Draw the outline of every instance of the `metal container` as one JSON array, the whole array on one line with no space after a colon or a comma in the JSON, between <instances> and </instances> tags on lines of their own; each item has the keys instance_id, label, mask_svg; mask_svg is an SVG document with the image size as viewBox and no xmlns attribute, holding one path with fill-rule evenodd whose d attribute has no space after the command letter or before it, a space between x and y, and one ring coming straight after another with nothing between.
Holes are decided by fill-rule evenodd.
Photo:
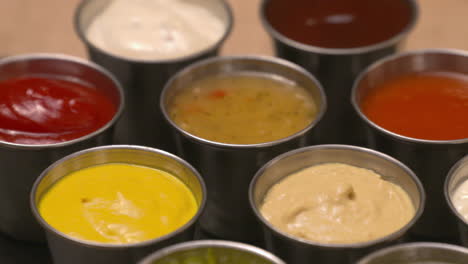
<instances>
[{"instance_id":1,"label":"metal container","mask_svg":"<svg viewBox=\"0 0 468 264\"><path fill-rule=\"evenodd\" d=\"M417 243L410 243L398 245L382 249L370 254L356 263L359 264L421 264L425 263L430 264L463 264L468 263L468 249L458 246L448 244L428 242L421 242Z\"/></svg>"},{"instance_id":2,"label":"metal container","mask_svg":"<svg viewBox=\"0 0 468 264\"><path fill-rule=\"evenodd\" d=\"M296 264L317 263L338 264L353 263L358 258L374 250L403 240L408 230L412 227L423 212L425 200L424 189L415 174L403 164L384 154L368 149L354 146L342 145L317 145L294 150L283 154L270 161L259 170L252 181L249 191L250 204L256 216L262 222L266 244L266 248L287 262ZM272 186L293 173L311 166L324 163L342 163L371 170L381 175L383 179L399 185L409 196L415 208L415 214L411 221L400 229L382 238L366 242L346 244L331 244L314 242L295 237L278 230L265 219L259 211L265 196Z\"/></svg>"},{"instance_id":3,"label":"metal container","mask_svg":"<svg viewBox=\"0 0 468 264\"><path fill-rule=\"evenodd\" d=\"M407 2L412 11L411 21L400 33L385 41L371 45L355 48L342 49L334 48L327 48L303 44L287 37L278 32L269 22L266 15L266 10L270 2L275 0L263 0L260 9L260 14L263 26L272 38L276 55L280 57L291 61L303 67L315 75L322 84L327 95L328 103L328 107L327 112L317 128L321 133L320 143L325 144L347 144L364 145L364 139L361 132L360 127L356 125L357 119L349 102L349 99L353 83L358 74L369 65L381 58L394 53L399 50L408 34L412 30L416 23L418 16L418 7L415 0L402 0Z\"/></svg>"},{"instance_id":4,"label":"metal container","mask_svg":"<svg viewBox=\"0 0 468 264\"><path fill-rule=\"evenodd\" d=\"M468 248L468 223L455 207L452 201L453 195L458 187L464 182L468 180L468 155L467 155L456 163L450 170L447 176L444 187L444 192L447 203L449 206L458 223L459 237L462 243Z\"/></svg>"},{"instance_id":5,"label":"metal container","mask_svg":"<svg viewBox=\"0 0 468 264\"><path fill-rule=\"evenodd\" d=\"M108 146L93 148L74 153L54 163L43 172L34 184L30 199L33 215L45 230L49 247L55 264L101 264L105 263L122 264L135 263L145 256L156 250L169 245L193 239L195 224L204 208L206 197L206 190L203 180L196 170L185 161L169 153L159 150L146 147L123 145ZM108 163L125 163L149 167L165 171L179 178L192 191L199 206L197 213L189 222L171 233L154 239L136 243L122 244L110 244L81 240L62 233L49 224L43 219L38 210L38 204L42 197L53 184L70 173L88 167Z\"/></svg>"},{"instance_id":6,"label":"metal container","mask_svg":"<svg viewBox=\"0 0 468 264\"><path fill-rule=\"evenodd\" d=\"M43 232L32 216L29 204L29 193L34 182L41 172L53 162L69 154L79 150L100 145L111 144L113 130L113 126L120 116L124 103L123 90L115 78L108 72L102 68L90 62L69 56L54 54L30 54L18 56L6 57L0 60L0 80L31 75L65 79L87 83L92 85L106 93L116 105L117 110L113 118L105 125L99 129L83 137L60 143L37 145L20 144L0 141L0 170L3 174L0 180L0 230L15 239L31 241L44 241Z\"/></svg>"},{"instance_id":7,"label":"metal container","mask_svg":"<svg viewBox=\"0 0 468 264\"><path fill-rule=\"evenodd\" d=\"M221 46L231 31L233 22L232 12L228 4L223 0L213 0L201 1L206 4L211 3L225 22L226 26L225 32L221 39L206 49L188 56L176 59L162 60L133 60L111 54L97 47L86 38L86 31L89 25L98 14L107 7L111 0L83 0L76 10L75 17L75 29L79 37L86 47L91 60L112 72L123 85L126 95L126 107L121 119L116 125L116 142L122 144L134 144L155 147L174 152L174 146L170 144L170 130L167 126L157 106L163 86L170 77L185 66L201 59L217 55Z\"/></svg>"},{"instance_id":8,"label":"metal container","mask_svg":"<svg viewBox=\"0 0 468 264\"><path fill-rule=\"evenodd\" d=\"M322 88L316 79L306 71L296 65L280 59L256 56L245 56L241 57L221 57L210 59L194 64L180 72L170 80L164 89L161 96L161 109L166 119L174 129L178 153L201 171L210 193L206 210L201 220L201 228L207 233L219 238L261 244L261 233L257 222L249 207L248 200L248 188L250 181L257 170L265 163L276 155L313 142L315 127L322 117L326 108L326 100ZM294 82L310 91L315 101L318 111L316 119L304 129L288 137L270 142L255 144L229 144L216 142L200 138L190 134L182 129L169 118L167 106L173 96L180 90L196 80L221 74L245 74L245 73L282 78Z\"/></svg>"},{"instance_id":9,"label":"metal container","mask_svg":"<svg viewBox=\"0 0 468 264\"><path fill-rule=\"evenodd\" d=\"M219 240L198 240L177 244L160 250L143 259L139 264L189 263L183 261L199 261L193 263L212 263L235 264L245 263L268 264L286 264L282 260L270 253L262 249L246 244L235 242Z\"/></svg>"},{"instance_id":10,"label":"metal container","mask_svg":"<svg viewBox=\"0 0 468 264\"><path fill-rule=\"evenodd\" d=\"M457 140L430 140L418 139L402 136L380 127L368 119L361 110L361 102L365 96L377 86L396 77L406 74L425 71L435 71L456 72L468 74L468 53L453 50L435 49L408 52L386 58L372 65L358 77L353 88L351 99L354 110L360 118L367 141L368 146L388 154L408 165L418 176L423 184L427 194L427 204L426 209L415 231L415 235L423 239L446 241L454 241L457 235L456 224L453 218L449 217L450 211L444 198L443 187L446 176L451 166L468 153L468 138Z\"/></svg>"}]
</instances>

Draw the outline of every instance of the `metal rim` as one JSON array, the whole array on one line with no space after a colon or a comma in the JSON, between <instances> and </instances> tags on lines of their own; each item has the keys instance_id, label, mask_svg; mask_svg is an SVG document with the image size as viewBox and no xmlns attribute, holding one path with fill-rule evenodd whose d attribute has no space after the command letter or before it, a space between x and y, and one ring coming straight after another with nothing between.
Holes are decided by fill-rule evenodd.
<instances>
[{"instance_id":1,"label":"metal rim","mask_svg":"<svg viewBox=\"0 0 468 264\"><path fill-rule=\"evenodd\" d=\"M135 248L148 246L171 238L185 231L194 225L199 218L205 208L207 197L207 190L204 181L198 171L186 161L175 155L165 151L149 147L130 145L110 145L106 146L96 147L76 152L65 157L55 162L45 169L35 181L31 190L30 199L30 205L33 215L37 221L43 228L46 232L50 232L64 239L84 247L95 247L103 249L112 249ZM145 152L149 152L166 156L181 164L190 170L196 177L201 187L202 198L196 213L190 220L180 227L173 231L165 235L156 238L135 243L131 243L117 244L96 242L92 241L79 239L65 234L47 223L40 214L35 200L38 186L50 171L63 162L91 152L98 152L102 150L108 150L111 149L134 150Z\"/></svg>"},{"instance_id":2,"label":"metal rim","mask_svg":"<svg viewBox=\"0 0 468 264\"><path fill-rule=\"evenodd\" d=\"M388 240L394 240L400 237L412 227L422 215L425 205L426 195L422 183L412 170L403 163L388 155L374 150L362 147L347 145L331 144L329 145L318 145L305 147L293 150L282 154L271 160L259 169L253 178L249 186L249 203L255 215L265 227L275 234L294 242L307 246L334 249L354 249L367 247L382 243ZM352 243L330 243L330 244L311 241L293 236L279 230L267 221L262 215L256 205L254 199L254 190L259 179L267 169L279 161L285 158L301 153L324 149L339 150L361 152L373 155L379 158L395 164L408 174L417 187L419 194L420 204L411 220L399 229L383 237L364 242Z\"/></svg>"},{"instance_id":3,"label":"metal rim","mask_svg":"<svg viewBox=\"0 0 468 264\"><path fill-rule=\"evenodd\" d=\"M414 242L412 243L406 243L388 247L375 251L364 257L357 262L357 264L366 264L378 257L384 256L388 254L402 250L411 249L425 248L429 250L434 249L441 249L458 252L464 254L468 255L468 249L463 247L450 244L441 243L435 242Z\"/></svg>"},{"instance_id":4,"label":"metal rim","mask_svg":"<svg viewBox=\"0 0 468 264\"><path fill-rule=\"evenodd\" d=\"M444 184L444 193L445 199L452 213L462 222L468 227L468 223L455 207L452 201L451 191L450 193L449 187L451 184L455 175L455 174L460 168L468 166L468 155L465 155L462 159L457 162L452 166L447 175Z\"/></svg>"},{"instance_id":5,"label":"metal rim","mask_svg":"<svg viewBox=\"0 0 468 264\"><path fill-rule=\"evenodd\" d=\"M242 149L257 149L270 147L281 144L302 136L318 124L323 117L327 108L327 99L323 88L319 81L310 73L296 64L279 58L259 55L248 55L244 56L221 56L205 59L186 67L171 77L162 90L159 103L159 109L163 114L165 120L183 136L193 141L219 148ZM229 61L244 60L257 61L278 64L292 69L305 76L312 81L317 88L320 95L321 105L317 110L317 115L313 121L307 126L301 130L287 137L272 141L252 144L237 144L223 143L205 139L189 133L181 128L170 118L165 106L164 102L167 95L168 91L176 80L194 69L206 66L224 60Z\"/></svg>"},{"instance_id":6,"label":"metal rim","mask_svg":"<svg viewBox=\"0 0 468 264\"><path fill-rule=\"evenodd\" d=\"M389 39L371 45L354 48L328 48L304 44L289 38L279 32L269 23L265 13L267 5L271 0L262 0L260 8L260 17L263 26L272 37L282 43L303 51L321 54L332 55L352 55L366 53L385 48L394 45L408 35L408 34L415 26L419 16L419 9L416 0L406 0L410 6L412 12L412 16L410 21L400 32Z\"/></svg>"},{"instance_id":7,"label":"metal rim","mask_svg":"<svg viewBox=\"0 0 468 264\"><path fill-rule=\"evenodd\" d=\"M95 45L86 38L84 31L86 31L80 27L79 19L80 21L81 14L88 3L95 0L82 0L75 10L74 17L74 27L75 31L79 38L87 47L91 47L96 50L105 55L118 60L122 60L134 63L146 64L165 63L176 63L188 61L202 56L220 48L230 34L232 30L234 22L234 18L233 14L232 9L226 0L218 0L222 5L226 12L226 16L227 22L226 26L225 31L220 39L215 42L211 45L193 54L187 55L186 56L169 59L158 59L154 60L136 59L131 58L117 55L106 51Z\"/></svg>"},{"instance_id":8,"label":"metal rim","mask_svg":"<svg viewBox=\"0 0 468 264\"><path fill-rule=\"evenodd\" d=\"M81 137L62 142L49 144L22 144L5 141L0 140L0 147L6 147L15 149L36 150L58 148L69 146L89 139L101 134L115 124L121 116L125 105L125 98L123 89L120 83L109 71L94 63L89 61L68 55L51 53L34 53L30 54L11 56L0 59L0 67L13 62L23 61L44 60L50 60L63 61L75 63L91 69L103 75L111 81L118 92L118 96L120 101L112 118L106 124L94 131Z\"/></svg>"},{"instance_id":9,"label":"metal rim","mask_svg":"<svg viewBox=\"0 0 468 264\"><path fill-rule=\"evenodd\" d=\"M360 83L366 76L368 74L377 68L382 67L386 64L404 57L416 55L435 54L449 55L464 56L468 61L468 52L454 49L425 49L421 50L405 52L389 56L377 61L362 71L354 82L351 92L351 103L355 111L362 120L378 132L386 136L398 139L402 141L420 144L437 145L444 145L463 144L468 143L468 138L451 140L432 140L413 138L397 134L378 125L369 119L367 117L362 111L357 99L357 93Z\"/></svg>"},{"instance_id":10,"label":"metal rim","mask_svg":"<svg viewBox=\"0 0 468 264\"><path fill-rule=\"evenodd\" d=\"M139 264L150 264L155 261L169 255L177 252L190 250L194 249L205 248L225 248L232 249L249 253L255 255L275 264L286 264L286 263L271 253L267 251L257 247L251 245L238 242L219 240L195 240L192 241L176 244L159 250L143 259Z\"/></svg>"}]
</instances>

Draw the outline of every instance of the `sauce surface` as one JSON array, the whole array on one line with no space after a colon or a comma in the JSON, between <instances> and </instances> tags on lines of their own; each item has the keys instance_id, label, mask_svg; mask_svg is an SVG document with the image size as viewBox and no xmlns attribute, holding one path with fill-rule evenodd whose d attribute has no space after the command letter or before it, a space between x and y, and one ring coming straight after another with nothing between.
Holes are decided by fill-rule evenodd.
<instances>
[{"instance_id":1,"label":"sauce surface","mask_svg":"<svg viewBox=\"0 0 468 264\"><path fill-rule=\"evenodd\" d=\"M463 218L465 222L467 222L468 224L468 180L466 180L456 189L451 198L453 204L455 208Z\"/></svg>"},{"instance_id":2,"label":"sauce surface","mask_svg":"<svg viewBox=\"0 0 468 264\"><path fill-rule=\"evenodd\" d=\"M261 213L272 225L280 230L293 236L315 242L334 244L365 242L380 238L397 231L409 222L415 214L415 210L407 193L396 184L383 180L381 176L370 170L339 163L326 163L307 168L288 176L272 187L268 192L260 209Z\"/></svg>"},{"instance_id":3,"label":"sauce surface","mask_svg":"<svg viewBox=\"0 0 468 264\"><path fill-rule=\"evenodd\" d=\"M89 241L118 244L138 242L157 238L174 231L189 221L197 212L198 206L194 196L187 186L174 176L163 171L147 167L127 164L111 163L87 168L71 173L60 180L49 189L39 202L39 212L46 222L58 230L70 236Z\"/></svg>"},{"instance_id":4,"label":"sauce surface","mask_svg":"<svg viewBox=\"0 0 468 264\"><path fill-rule=\"evenodd\" d=\"M271 264L272 262L262 257L258 256L253 253L249 253L236 249L217 247L213 247L205 246L207 247L194 248L183 251L179 251L165 256L151 263L152 264Z\"/></svg>"},{"instance_id":5,"label":"sauce surface","mask_svg":"<svg viewBox=\"0 0 468 264\"><path fill-rule=\"evenodd\" d=\"M355 48L375 44L389 39L401 32L411 21L411 9L407 1L403 0L331 0L271 0L266 8L266 17L272 27L285 36L293 40L309 45L328 48Z\"/></svg>"},{"instance_id":6,"label":"sauce surface","mask_svg":"<svg viewBox=\"0 0 468 264\"><path fill-rule=\"evenodd\" d=\"M133 59L153 60L178 58L199 52L211 46L221 38L226 30L227 24L225 14L221 14L219 6L214 6L213 1L157 0L113 0L100 14L93 19L86 31L86 36L89 41L98 47L112 54Z\"/></svg>"},{"instance_id":7,"label":"sauce surface","mask_svg":"<svg viewBox=\"0 0 468 264\"><path fill-rule=\"evenodd\" d=\"M261 76L251 75L219 75L199 80L184 88L174 96L168 106L168 112L171 119L182 129L196 136L213 141L234 144L254 144L272 141L287 137L307 127L315 118L317 114L317 108L311 95L304 88L291 83Z\"/></svg>"},{"instance_id":8,"label":"sauce surface","mask_svg":"<svg viewBox=\"0 0 468 264\"><path fill-rule=\"evenodd\" d=\"M80 83L59 79L51 79L40 77L23 77L0 81L0 140L23 144L49 144L63 142L84 136L97 130L103 126L113 118L117 108L107 95L98 90Z\"/></svg>"},{"instance_id":9,"label":"sauce surface","mask_svg":"<svg viewBox=\"0 0 468 264\"><path fill-rule=\"evenodd\" d=\"M361 104L362 111L371 121L384 128L397 134L418 139L435 140L451 140L468 138L468 75L445 72L420 72L398 77L374 88L363 100Z\"/></svg>"}]
</instances>

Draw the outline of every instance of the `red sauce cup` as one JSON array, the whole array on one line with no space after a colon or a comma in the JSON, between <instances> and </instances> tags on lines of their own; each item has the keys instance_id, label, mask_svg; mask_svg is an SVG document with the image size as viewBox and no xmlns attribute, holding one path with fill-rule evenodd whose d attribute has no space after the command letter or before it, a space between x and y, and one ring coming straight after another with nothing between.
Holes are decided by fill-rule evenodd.
<instances>
[{"instance_id":1,"label":"red sauce cup","mask_svg":"<svg viewBox=\"0 0 468 264\"><path fill-rule=\"evenodd\" d=\"M280 27L289 28L281 25L300 20L302 15L312 8L310 3L315 3L314 9L319 9L320 2L326 5L328 1L321 0L301 1L263 0L260 9L261 21L267 32L271 37L276 55L280 57L291 61L303 67L316 76L323 86L328 98L328 108L325 116L317 128L321 135L320 144L348 144L363 145L364 140L357 125L358 121L349 102L349 98L354 80L367 66L383 57L394 53L399 50L407 36L414 27L418 17L418 6L415 0L393 0L407 6L409 10L408 22L398 32L386 39L369 44L347 48L326 47L304 43L287 36ZM293 19L285 19L284 23L275 22L270 17L272 9L278 9L286 10L298 10ZM338 2L333 8L336 12L332 17L324 17L338 22L349 19L349 15L339 13L343 4L350 5L351 1L333 1L333 3ZM356 39L356 35L345 30L344 34L349 35L349 39ZM303 23L317 23L313 17ZM368 24L364 25L368 34L372 34L366 29L373 26ZM306 6L301 9L293 7L301 4ZM299 30L295 27L290 27L292 32ZM383 30L374 29L377 35ZM393 21L398 20L398 16L389 19ZM353 5L364 1L352 1ZM327 31L322 33L327 36ZM363 27L359 27L361 32ZM282 13L277 10L276 13Z\"/></svg>"},{"instance_id":2,"label":"red sauce cup","mask_svg":"<svg viewBox=\"0 0 468 264\"><path fill-rule=\"evenodd\" d=\"M357 79L352 90L351 101L355 112L360 118L366 141L368 146L393 156L407 165L418 175L427 193L427 205L423 215L413 231L418 238L445 241L456 241L458 235L455 218L450 217L451 213L445 201L443 187L446 176L452 165L466 155L468 150L468 138L452 140L430 140L414 138L400 135L378 125L369 119L362 110L363 99L371 92L376 93L375 88L389 81L406 74L430 71L441 71L468 74L468 53L454 50L434 49L408 52L388 57L377 62L365 70Z\"/></svg>"},{"instance_id":3,"label":"red sauce cup","mask_svg":"<svg viewBox=\"0 0 468 264\"><path fill-rule=\"evenodd\" d=\"M14 239L32 241L44 241L44 235L39 225L35 222L29 206L29 193L34 182L43 170L53 162L69 154L82 149L112 143L113 127L122 112L124 104L123 90L118 82L109 72L94 64L84 60L68 56L52 54L31 54L19 56L7 57L0 60L0 81L25 76L40 76L81 82L94 87L107 96L115 106L115 112L112 118L102 126L89 134L63 142L47 144L24 144L0 141L0 169L4 175L0 179L0 230Z\"/></svg>"}]
</instances>

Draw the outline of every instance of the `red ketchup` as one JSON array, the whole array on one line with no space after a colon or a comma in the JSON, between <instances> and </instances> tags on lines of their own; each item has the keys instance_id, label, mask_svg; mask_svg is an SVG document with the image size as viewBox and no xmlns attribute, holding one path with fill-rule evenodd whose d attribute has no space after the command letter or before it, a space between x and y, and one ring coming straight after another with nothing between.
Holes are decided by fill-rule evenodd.
<instances>
[{"instance_id":1,"label":"red ketchup","mask_svg":"<svg viewBox=\"0 0 468 264\"><path fill-rule=\"evenodd\" d=\"M81 137L96 131L112 119L116 111L116 106L106 94L92 87L76 82L60 79L37 77L21 77L0 81L0 140L14 143L35 145L40 144L49 144L67 141Z\"/></svg>"}]
</instances>

